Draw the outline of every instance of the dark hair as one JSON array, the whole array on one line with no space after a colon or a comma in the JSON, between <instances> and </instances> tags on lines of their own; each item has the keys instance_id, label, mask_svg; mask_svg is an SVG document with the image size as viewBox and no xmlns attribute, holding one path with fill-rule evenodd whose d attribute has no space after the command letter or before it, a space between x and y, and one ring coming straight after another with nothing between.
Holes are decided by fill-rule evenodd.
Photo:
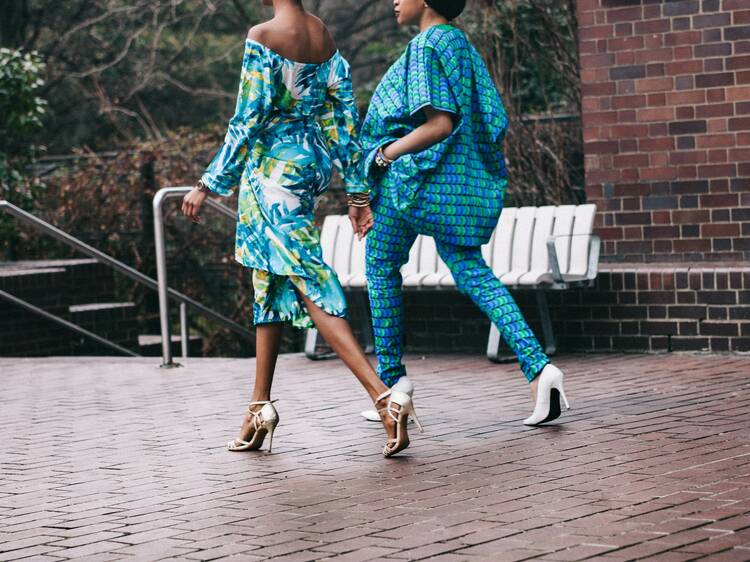
<instances>
[{"instance_id":1,"label":"dark hair","mask_svg":"<svg viewBox=\"0 0 750 562\"><path fill-rule=\"evenodd\" d=\"M455 19L457 17L463 12L466 4L466 0L425 0L428 5L442 16L449 20Z\"/></svg>"}]
</instances>

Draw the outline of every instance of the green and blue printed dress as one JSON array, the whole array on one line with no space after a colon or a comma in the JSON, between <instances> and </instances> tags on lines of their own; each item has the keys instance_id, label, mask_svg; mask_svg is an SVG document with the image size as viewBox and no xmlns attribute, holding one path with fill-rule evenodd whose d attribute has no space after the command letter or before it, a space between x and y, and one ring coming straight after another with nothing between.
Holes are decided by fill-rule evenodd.
<instances>
[{"instance_id":1,"label":"green and blue printed dress","mask_svg":"<svg viewBox=\"0 0 750 562\"><path fill-rule=\"evenodd\" d=\"M498 222L508 179L502 147L508 121L501 99L481 58L462 31L450 25L437 25L426 30L414 38L377 87L361 132L361 142L366 154L364 166L373 195L374 227L367 237L366 268L379 376L390 387L406 372L402 360L403 330L403 293L400 269L408 260L410 248L419 234L434 237L439 254L452 273L457 289L471 298L495 325L517 356L522 371L528 381L532 381L549 361L514 300L483 259L480 246L488 241ZM373 162L377 149L406 135L425 123L425 106L452 113L455 127L449 137L421 152L400 157L383 173Z\"/></svg>"},{"instance_id":2,"label":"green and blue printed dress","mask_svg":"<svg viewBox=\"0 0 750 562\"><path fill-rule=\"evenodd\" d=\"M329 314L346 317L346 302L336 274L323 262L318 230L313 220L314 200L328 188L333 166L339 169L348 192L367 191L361 181L361 150L357 141L358 121L348 63L338 51L328 61L318 64L296 62L285 58L250 38L246 41L236 111L230 121L224 143L202 177L204 184L214 193L227 197L239 186L235 260L253 270L255 324L290 321L297 327L312 327L311 321L297 290Z\"/></svg>"}]
</instances>

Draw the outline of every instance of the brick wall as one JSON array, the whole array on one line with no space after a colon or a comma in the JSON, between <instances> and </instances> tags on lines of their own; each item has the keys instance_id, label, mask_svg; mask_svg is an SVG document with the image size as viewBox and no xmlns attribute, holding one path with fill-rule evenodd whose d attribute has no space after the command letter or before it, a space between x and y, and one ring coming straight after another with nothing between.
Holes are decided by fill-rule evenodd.
<instances>
[{"instance_id":1,"label":"brick wall","mask_svg":"<svg viewBox=\"0 0 750 562\"><path fill-rule=\"evenodd\" d=\"M604 240L603 259L611 261L638 261L747 260L750 256L750 0L578 0L587 200L598 203L597 230Z\"/></svg>"},{"instance_id":2,"label":"brick wall","mask_svg":"<svg viewBox=\"0 0 750 562\"><path fill-rule=\"evenodd\" d=\"M649 352L679 351L750 352L750 267L696 267L687 265L643 264L611 264L604 266L594 287L562 291L546 291L554 329L560 351L616 351ZM489 322L468 298L454 292L446 299L446 291L407 291L405 296L406 348L413 352L439 351L485 353ZM534 292L521 290L512 292L533 330L541 338L541 331Z\"/></svg>"}]
</instances>

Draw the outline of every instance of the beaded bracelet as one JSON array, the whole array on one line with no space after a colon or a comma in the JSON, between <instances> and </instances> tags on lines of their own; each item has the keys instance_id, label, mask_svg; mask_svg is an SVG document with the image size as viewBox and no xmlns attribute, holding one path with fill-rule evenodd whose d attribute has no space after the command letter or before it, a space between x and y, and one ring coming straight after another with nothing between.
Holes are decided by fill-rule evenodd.
<instances>
[{"instance_id":1,"label":"beaded bracelet","mask_svg":"<svg viewBox=\"0 0 750 562\"><path fill-rule=\"evenodd\" d=\"M390 166L395 160L390 159L385 156L383 148L379 147L376 153L375 160L375 164L382 168L386 168Z\"/></svg>"}]
</instances>

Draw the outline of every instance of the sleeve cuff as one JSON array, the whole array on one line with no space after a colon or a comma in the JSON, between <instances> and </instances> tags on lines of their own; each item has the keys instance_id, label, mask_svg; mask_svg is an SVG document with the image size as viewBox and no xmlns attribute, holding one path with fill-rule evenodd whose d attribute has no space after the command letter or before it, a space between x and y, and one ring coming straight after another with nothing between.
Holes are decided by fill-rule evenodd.
<instances>
[{"instance_id":1,"label":"sleeve cuff","mask_svg":"<svg viewBox=\"0 0 750 562\"><path fill-rule=\"evenodd\" d=\"M214 177L207 173L205 173L201 178L201 180L206 187L212 192L218 195L225 197L231 196L234 191L234 187L224 185Z\"/></svg>"}]
</instances>

